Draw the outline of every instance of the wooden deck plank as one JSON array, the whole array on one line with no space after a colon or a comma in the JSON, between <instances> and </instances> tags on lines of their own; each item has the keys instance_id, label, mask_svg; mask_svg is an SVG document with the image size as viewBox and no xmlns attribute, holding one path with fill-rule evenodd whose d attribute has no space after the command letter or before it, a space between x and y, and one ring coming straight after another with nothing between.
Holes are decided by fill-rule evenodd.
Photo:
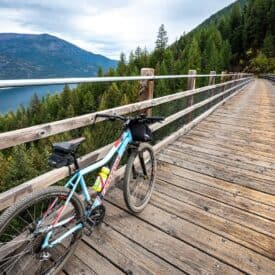
<instances>
[{"instance_id":1,"label":"wooden deck plank","mask_svg":"<svg viewBox=\"0 0 275 275\"><path fill-rule=\"evenodd\" d=\"M198 136L197 133L193 133L193 135L184 137L184 139L180 139L177 141L187 143L185 144L201 145L207 148L218 150L221 152L228 152L233 154L246 156L246 157L259 160L260 161L264 161L271 164L269 165L273 168L275 167L274 160L274 153L270 153L269 149L256 149L250 141L243 140L241 143L239 140L238 144L234 143L235 142L228 143L228 138L222 137L224 138L215 139L215 134L212 135L210 134L205 135L201 133Z\"/></svg>"},{"instance_id":2,"label":"wooden deck plank","mask_svg":"<svg viewBox=\"0 0 275 275\"><path fill-rule=\"evenodd\" d=\"M196 146L198 147L195 148L190 146L180 145L174 143L173 145L169 146L169 148L166 148L172 151L179 152L182 154L199 158L204 159L211 160L211 161L230 166L239 168L243 170L251 171L254 173L262 175L263 177L268 176L267 179L274 179L275 169L270 168L257 165L254 161L250 162L240 161L240 159L235 157L233 154L231 158L229 154L227 154L225 158L223 155L216 154L204 148Z\"/></svg>"},{"instance_id":3,"label":"wooden deck plank","mask_svg":"<svg viewBox=\"0 0 275 275\"><path fill-rule=\"evenodd\" d=\"M157 188L152 199L152 204L157 205L161 208L170 209L169 211L182 218L186 220L221 236L232 241L240 244L256 252L266 256L272 259L274 258L274 240L275 239L229 220L225 217L221 217L213 214L204 209L199 208L177 199L171 194L165 194L159 191L161 190ZM200 240L200 235L196 237Z\"/></svg>"},{"instance_id":4,"label":"wooden deck plank","mask_svg":"<svg viewBox=\"0 0 275 275\"><path fill-rule=\"evenodd\" d=\"M84 236L80 247L71 262L64 267L65 274L95 274L113 274L100 268L106 262L105 268L130 274L175 274L182 273L237 274L241 273L256 274L275 274L275 120L275 88L266 80L256 80L250 87L234 97L191 131L160 152L157 157L159 164L155 189L150 203L144 211L136 216L128 211L124 203L121 190L115 188L108 193L106 205L107 209L104 224L90 237ZM87 271L81 271L81 263L85 263L84 267Z\"/></svg>"},{"instance_id":5,"label":"wooden deck plank","mask_svg":"<svg viewBox=\"0 0 275 275\"><path fill-rule=\"evenodd\" d=\"M82 241L81 241L76 250L74 254L74 255L84 263L84 265L78 260L77 264L69 260L64 269L69 275L82 274L84 268L84 274L110 274L119 275L124 274L124 273L104 257L102 255L98 253L91 247Z\"/></svg>"},{"instance_id":6,"label":"wooden deck plank","mask_svg":"<svg viewBox=\"0 0 275 275\"><path fill-rule=\"evenodd\" d=\"M245 272L251 273L260 272L266 272L271 270L275 271L275 267L273 265L273 261L264 257L229 240L224 238L190 222L180 218L177 214L172 211L169 214L169 208L165 208L165 212L164 209L161 202L155 206L149 205L144 212L138 215L140 219L157 227L171 235L201 250L206 252L212 256L221 260ZM126 210L122 195L122 192L117 189L111 192L108 197L111 201L113 203ZM250 259L254 259L251 262Z\"/></svg>"},{"instance_id":7,"label":"wooden deck plank","mask_svg":"<svg viewBox=\"0 0 275 275\"><path fill-rule=\"evenodd\" d=\"M226 163L221 161L221 159L210 155L207 158L207 155L199 152L193 153L193 155L189 154L188 155L183 152L185 151L180 149L170 146L165 149L165 153L160 152L160 155L171 156L171 157L175 156L178 159L183 160L181 161L188 160L201 164L208 164L209 166L213 165L217 169L225 169L233 173L244 175L248 178L252 178L256 181L265 184L273 186L275 182L275 180L272 173L264 173L263 169L258 172L252 169L249 169L249 165L246 165L246 169L244 163L237 162L234 166L231 162Z\"/></svg>"},{"instance_id":8,"label":"wooden deck plank","mask_svg":"<svg viewBox=\"0 0 275 275\"><path fill-rule=\"evenodd\" d=\"M182 272L167 262L156 256L137 244L125 237L121 234L105 224L103 224L96 229L91 237L84 236L83 240L89 245L100 252L105 257L109 259L118 266L123 269L124 272L128 274L173 274L182 274Z\"/></svg>"},{"instance_id":9,"label":"wooden deck plank","mask_svg":"<svg viewBox=\"0 0 275 275\"><path fill-rule=\"evenodd\" d=\"M240 199L248 199L259 203L268 206L272 206L271 210L275 207L275 203L274 196L252 189L236 184L231 183L221 179L217 179L210 176L199 173L195 171L190 170L180 167L167 163L168 162L163 163L159 161L159 171L158 175L160 175L163 180L163 173L167 173L166 176L175 175L182 177L182 187L184 187L184 183L185 179L193 181L197 183L201 183L210 187L211 188L219 189L230 193L233 201L240 196Z\"/></svg>"},{"instance_id":10,"label":"wooden deck plank","mask_svg":"<svg viewBox=\"0 0 275 275\"><path fill-rule=\"evenodd\" d=\"M243 173L236 168L235 169L224 165L224 166L214 163L211 164L205 163L201 160L195 159L189 156L183 157L185 156L178 156L176 157L174 152L169 154L169 156L167 152L164 154L159 154L158 159L165 162L177 165L177 166L196 171L206 175L209 175L215 178L223 179L227 181L242 185L248 187L253 188L253 189L275 195L275 185L270 182L266 180L261 180L260 178L256 178Z\"/></svg>"},{"instance_id":11,"label":"wooden deck plank","mask_svg":"<svg viewBox=\"0 0 275 275\"><path fill-rule=\"evenodd\" d=\"M210 125L211 124L205 125L200 125L196 130L210 132L216 132L220 135L226 135L226 136L230 141L230 137L235 137L243 139L247 139L248 138L248 136L251 141L258 141L263 144L270 145L274 144L275 136L274 138L274 133L273 133L269 131L256 132L251 129L247 129L247 131L237 131L237 129L233 129L227 125L221 123L218 125L214 124Z\"/></svg>"},{"instance_id":12,"label":"wooden deck plank","mask_svg":"<svg viewBox=\"0 0 275 275\"><path fill-rule=\"evenodd\" d=\"M179 188L172 187L162 182L162 189L165 189L167 193L176 192L175 197L179 200L199 208L209 212L215 215L222 217L226 216L226 219L230 220L237 223L274 238L275 236L275 229L274 222L264 218L252 214L248 212L218 201L199 194Z\"/></svg>"},{"instance_id":13,"label":"wooden deck plank","mask_svg":"<svg viewBox=\"0 0 275 275\"><path fill-rule=\"evenodd\" d=\"M198 182L193 179L189 179L182 177L180 173L176 173L176 170L180 170L180 168L166 164L168 165L163 165L162 169L159 169L158 174L158 178L191 192L197 193L206 197L214 199L221 202L248 212L255 214L273 221L275 221L275 207L257 202L249 198L237 196L239 194L217 188L210 183L206 183L208 184ZM168 175L168 171L172 170L173 171L172 175L171 172Z\"/></svg>"},{"instance_id":14,"label":"wooden deck plank","mask_svg":"<svg viewBox=\"0 0 275 275\"><path fill-rule=\"evenodd\" d=\"M255 165L255 161L249 164L250 163L241 162L239 159L235 160L234 159L228 160L227 158L229 151L227 152L224 164L227 165L232 166L234 170L238 169L240 173L243 169L243 173L253 177L259 178L259 174L262 175L261 179L266 179L266 182L273 184L274 166L275 163L271 162L266 162L269 167L264 169ZM190 155L195 158L201 158L201 162L205 162L205 155L209 155L208 159L210 163L214 162L218 162L217 165L221 163L221 158L225 158L222 156L218 156L207 152L203 152L197 149L193 150L189 146L189 150L180 146L172 145L174 146L169 146L165 152L167 155L171 154L171 151L176 151L178 158L184 158L186 155L185 151L189 151ZM202 144L192 144L198 147L206 148L203 150L207 150L207 146L203 146ZM229 153L234 157L239 154L234 154L234 152ZM242 156L248 158L243 152ZM220 152L224 152L219 150L218 150ZM210 149L214 149L213 147ZM217 151L217 145L216 148Z\"/></svg>"},{"instance_id":15,"label":"wooden deck plank","mask_svg":"<svg viewBox=\"0 0 275 275\"><path fill-rule=\"evenodd\" d=\"M139 219L118 207L106 202L108 208L107 215L105 219L106 224L107 224L128 238L142 246L151 252L157 255L171 264L175 266L184 272L190 273L195 274L193 273L232 274L239 274L240 271L216 259L194 247L156 228L150 224Z\"/></svg>"},{"instance_id":16,"label":"wooden deck plank","mask_svg":"<svg viewBox=\"0 0 275 275\"><path fill-rule=\"evenodd\" d=\"M58 274L61 275L66 275L64 274L73 275L77 274L80 275L96 275L97 273L92 269L88 266L81 260L77 257L76 256L72 256L65 265L63 269L64 270L63 273Z\"/></svg>"},{"instance_id":17,"label":"wooden deck plank","mask_svg":"<svg viewBox=\"0 0 275 275\"><path fill-rule=\"evenodd\" d=\"M210 144L203 144L199 142L195 142L192 140L188 139L184 139L184 142L179 141L179 140L173 143L173 146L190 150L197 152L207 153L209 155L220 157L227 160L239 161L238 162L250 164L263 169L268 172L273 173L275 172L275 167L274 163L266 161L267 160L262 160L251 154L247 155L248 154L245 155L241 153L234 150L221 150L215 146L214 146Z\"/></svg>"},{"instance_id":18,"label":"wooden deck plank","mask_svg":"<svg viewBox=\"0 0 275 275\"><path fill-rule=\"evenodd\" d=\"M227 133L237 133L241 135L250 134L248 135L259 137L263 135L264 135L264 140L273 141L274 141L275 135L270 126L270 124L266 124L268 125L263 129L263 127L258 128L252 127L248 124L245 125L247 126L243 126L239 124L233 124L225 121L224 119L220 120L216 120L211 117L209 117L198 126L200 128L205 128L210 130L215 129L226 132Z\"/></svg>"}]
</instances>

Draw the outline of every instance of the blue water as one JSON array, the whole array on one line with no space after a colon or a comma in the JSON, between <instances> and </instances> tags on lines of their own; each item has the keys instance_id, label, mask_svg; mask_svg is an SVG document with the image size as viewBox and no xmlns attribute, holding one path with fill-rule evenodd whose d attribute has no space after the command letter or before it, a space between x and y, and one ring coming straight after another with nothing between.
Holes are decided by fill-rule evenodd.
<instances>
[{"instance_id":1,"label":"blue water","mask_svg":"<svg viewBox=\"0 0 275 275\"><path fill-rule=\"evenodd\" d=\"M31 100L31 99L35 93L37 94L40 99L48 93L52 94L59 93L63 90L64 85L50 85L48 86L40 86L26 87L10 88L0 89L0 114L5 114L9 111L15 111L20 105L27 106L28 106ZM70 87L71 87L76 85L70 85Z\"/></svg>"}]
</instances>

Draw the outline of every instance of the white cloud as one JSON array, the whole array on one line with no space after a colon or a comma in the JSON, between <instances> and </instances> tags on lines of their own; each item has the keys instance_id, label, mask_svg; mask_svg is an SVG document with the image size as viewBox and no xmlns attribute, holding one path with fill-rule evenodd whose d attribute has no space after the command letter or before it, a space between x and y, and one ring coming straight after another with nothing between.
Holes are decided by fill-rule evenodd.
<instances>
[{"instance_id":1,"label":"white cloud","mask_svg":"<svg viewBox=\"0 0 275 275\"><path fill-rule=\"evenodd\" d=\"M131 0L120 0L116 1L106 0L96 1L80 0L76 1L54 0L43 1L35 0L0 0L0 32L50 33L58 36L92 52L103 54L116 59L122 51L129 55L130 50L134 50L138 45L142 47L146 46L149 49L153 49L158 27L163 23L168 31L169 41L172 42L184 32L189 31L216 11L233 2L233 0L213 0L206 3L202 0L141 0L137 1Z\"/></svg>"}]
</instances>

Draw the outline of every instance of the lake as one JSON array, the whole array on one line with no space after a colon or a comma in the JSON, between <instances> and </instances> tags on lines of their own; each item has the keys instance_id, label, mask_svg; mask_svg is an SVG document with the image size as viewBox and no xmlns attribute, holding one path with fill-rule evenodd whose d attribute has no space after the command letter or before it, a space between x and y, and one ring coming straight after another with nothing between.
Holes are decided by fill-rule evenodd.
<instances>
[{"instance_id":1,"label":"lake","mask_svg":"<svg viewBox=\"0 0 275 275\"><path fill-rule=\"evenodd\" d=\"M47 86L36 86L24 87L8 88L0 89L0 114L5 114L9 111L15 111L20 105L27 106L28 106L31 100L31 99L35 93L37 94L40 99L48 93L52 94L59 93L63 90L64 85L49 85ZM75 85L70 85L71 88L77 86Z\"/></svg>"}]
</instances>

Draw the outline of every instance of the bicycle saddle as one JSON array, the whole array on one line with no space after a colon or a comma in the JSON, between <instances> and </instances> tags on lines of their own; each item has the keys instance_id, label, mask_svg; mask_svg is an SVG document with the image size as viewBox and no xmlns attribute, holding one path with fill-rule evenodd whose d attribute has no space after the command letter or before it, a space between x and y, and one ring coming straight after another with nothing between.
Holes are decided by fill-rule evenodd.
<instances>
[{"instance_id":1,"label":"bicycle saddle","mask_svg":"<svg viewBox=\"0 0 275 275\"><path fill-rule=\"evenodd\" d=\"M74 139L69 141L54 143L52 146L54 150L61 151L65 153L73 153L77 150L78 146L86 139L83 137L79 137L81 138Z\"/></svg>"}]
</instances>

